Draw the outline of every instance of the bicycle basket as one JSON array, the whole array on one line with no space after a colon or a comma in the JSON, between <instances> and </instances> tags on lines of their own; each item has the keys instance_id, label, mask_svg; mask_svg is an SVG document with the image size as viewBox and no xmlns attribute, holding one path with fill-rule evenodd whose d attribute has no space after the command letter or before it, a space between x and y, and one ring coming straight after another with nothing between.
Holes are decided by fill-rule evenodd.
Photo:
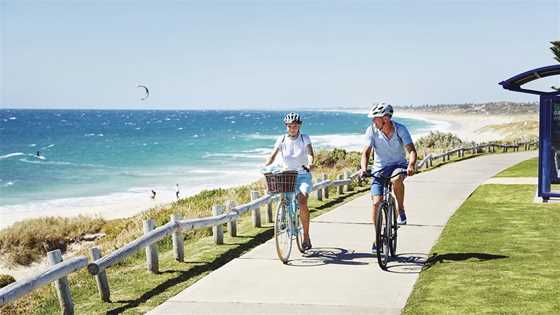
<instances>
[{"instance_id":1,"label":"bicycle basket","mask_svg":"<svg viewBox=\"0 0 560 315\"><path fill-rule=\"evenodd\" d=\"M295 190L296 180L298 173L297 171L287 171L279 173L264 173L267 185L267 189L269 193L273 193L294 192Z\"/></svg>"}]
</instances>

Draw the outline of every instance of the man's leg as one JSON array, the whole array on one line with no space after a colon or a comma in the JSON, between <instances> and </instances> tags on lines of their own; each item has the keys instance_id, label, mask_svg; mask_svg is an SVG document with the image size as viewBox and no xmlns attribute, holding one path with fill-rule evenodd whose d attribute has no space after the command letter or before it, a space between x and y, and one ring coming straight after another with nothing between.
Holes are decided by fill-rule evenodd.
<instances>
[{"instance_id":1,"label":"man's leg","mask_svg":"<svg viewBox=\"0 0 560 315\"><path fill-rule=\"evenodd\" d=\"M376 246L380 246L376 243L376 235L377 231L376 220L378 210L383 200L383 195L372 195L372 220L374 227L375 235L374 233L373 240L373 244L371 249L373 254L376 254Z\"/></svg>"},{"instance_id":2,"label":"man's leg","mask_svg":"<svg viewBox=\"0 0 560 315\"><path fill-rule=\"evenodd\" d=\"M405 192L404 181L404 177L403 175L399 175L392 180L393 190L394 193L396 198L398 209L400 211L404 211L404 196Z\"/></svg>"},{"instance_id":3,"label":"man's leg","mask_svg":"<svg viewBox=\"0 0 560 315\"><path fill-rule=\"evenodd\" d=\"M310 241L309 230L310 220L309 211L307 203L308 196L307 194L299 193L297 197L298 197L298 201L300 210L300 217L303 228L304 235L303 236L303 243L308 242Z\"/></svg>"},{"instance_id":4,"label":"man's leg","mask_svg":"<svg viewBox=\"0 0 560 315\"><path fill-rule=\"evenodd\" d=\"M377 211L383 200L383 196L381 195L373 195L372 198L372 221L374 224L375 225L377 215Z\"/></svg>"},{"instance_id":5,"label":"man's leg","mask_svg":"<svg viewBox=\"0 0 560 315\"><path fill-rule=\"evenodd\" d=\"M399 175L392 180L393 186L393 192L396 198L397 203L398 215L398 224L406 224L406 217L404 205L404 199L405 191L404 180L405 176L403 175Z\"/></svg>"}]
</instances>

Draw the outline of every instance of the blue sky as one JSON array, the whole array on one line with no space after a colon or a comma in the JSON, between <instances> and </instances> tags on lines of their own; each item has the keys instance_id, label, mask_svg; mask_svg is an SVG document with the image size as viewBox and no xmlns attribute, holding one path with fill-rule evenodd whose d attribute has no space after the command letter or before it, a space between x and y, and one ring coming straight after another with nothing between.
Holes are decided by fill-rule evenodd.
<instances>
[{"instance_id":1,"label":"blue sky","mask_svg":"<svg viewBox=\"0 0 560 315\"><path fill-rule=\"evenodd\" d=\"M366 107L373 101L384 100L400 105L478 102L507 100L518 101L536 101L537 97L504 90L496 83L517 73L554 63L549 41L560 40L560 1L234 1L42 1L0 0L1 19L0 108L236 108L329 107L333 106ZM146 84L152 95L145 101L140 100L143 94L136 84Z\"/></svg>"}]
</instances>

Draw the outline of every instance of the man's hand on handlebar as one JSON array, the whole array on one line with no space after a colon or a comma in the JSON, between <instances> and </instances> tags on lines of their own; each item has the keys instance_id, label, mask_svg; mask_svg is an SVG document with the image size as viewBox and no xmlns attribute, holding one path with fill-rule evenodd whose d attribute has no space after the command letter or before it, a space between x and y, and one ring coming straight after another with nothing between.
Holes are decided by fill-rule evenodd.
<instances>
[{"instance_id":1,"label":"man's hand on handlebar","mask_svg":"<svg viewBox=\"0 0 560 315\"><path fill-rule=\"evenodd\" d=\"M407 176L413 176L415 173L415 168L414 166L409 164L407 170Z\"/></svg>"}]
</instances>

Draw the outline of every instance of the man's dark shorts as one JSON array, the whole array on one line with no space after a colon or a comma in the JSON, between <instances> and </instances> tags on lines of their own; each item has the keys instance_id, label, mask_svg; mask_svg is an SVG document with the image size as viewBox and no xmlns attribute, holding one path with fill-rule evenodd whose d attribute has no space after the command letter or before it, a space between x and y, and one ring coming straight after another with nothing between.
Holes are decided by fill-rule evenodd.
<instances>
[{"instance_id":1,"label":"man's dark shorts","mask_svg":"<svg viewBox=\"0 0 560 315\"><path fill-rule=\"evenodd\" d=\"M398 164L394 165L383 167L383 171L378 174L387 177L392 176L392 175L402 171L406 171L408 166L407 164ZM383 185L381 181L377 178L373 177L371 189L371 195L374 196L379 196L383 195Z\"/></svg>"}]
</instances>

